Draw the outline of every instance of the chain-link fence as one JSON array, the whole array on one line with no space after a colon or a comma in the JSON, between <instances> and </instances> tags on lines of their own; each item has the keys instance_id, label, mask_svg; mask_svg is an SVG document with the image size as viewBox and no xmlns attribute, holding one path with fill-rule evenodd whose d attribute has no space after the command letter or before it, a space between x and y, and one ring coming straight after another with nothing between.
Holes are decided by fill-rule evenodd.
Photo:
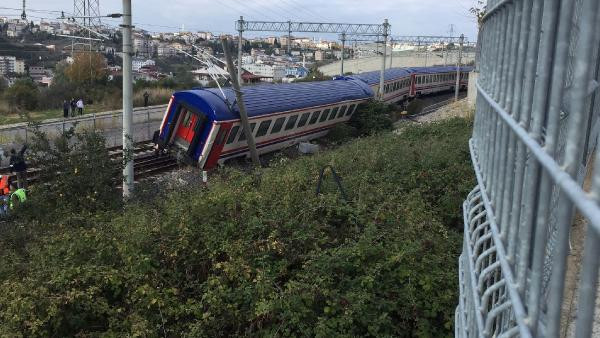
<instances>
[{"instance_id":1,"label":"chain-link fence","mask_svg":"<svg viewBox=\"0 0 600 338\"><path fill-rule=\"evenodd\" d=\"M600 70L600 0L489 0L480 35L480 48L477 111L470 149L478 183L463 205L465 226L463 252L459 260L459 278L460 298L455 320L457 337L554 337L569 335L588 337L600 333L600 314L595 313L600 247L600 157L595 156L599 128L600 100L598 77ZM567 271L570 234L576 214L585 228L585 244L579 243L584 249L582 262L573 262L579 272L572 276ZM571 306L565 306L566 279L580 279L574 285L578 295ZM571 326L564 319L573 307L577 313ZM585 175L589 184L583 189Z\"/></svg>"},{"instance_id":2,"label":"chain-link fence","mask_svg":"<svg viewBox=\"0 0 600 338\"><path fill-rule=\"evenodd\" d=\"M107 146L118 146L122 144L122 115L121 111L110 111L101 113L89 114L83 116L63 119L54 119L45 121L37 126L39 128L50 136L58 134L73 127L78 131L89 130L96 130L102 132L106 139ZM154 106L135 108L133 114L133 136L134 142L144 141L152 139L153 132L159 128L167 106L165 105ZM3 156L3 151L13 148L18 148L23 144L29 141L32 136L35 127L25 123L13 124L15 125L0 126L0 157L5 159L0 161L0 167L8 160Z\"/></svg>"}]
</instances>

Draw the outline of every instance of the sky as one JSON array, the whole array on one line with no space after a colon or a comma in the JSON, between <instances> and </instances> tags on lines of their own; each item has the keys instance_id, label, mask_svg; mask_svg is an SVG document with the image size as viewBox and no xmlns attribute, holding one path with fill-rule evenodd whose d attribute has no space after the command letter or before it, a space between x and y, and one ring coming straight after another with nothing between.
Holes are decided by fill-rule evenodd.
<instances>
[{"instance_id":1,"label":"sky","mask_svg":"<svg viewBox=\"0 0 600 338\"><path fill-rule=\"evenodd\" d=\"M133 21L135 26L152 32L159 31L177 31L183 24L186 31L211 31L217 33L235 33L234 22L242 15L248 21L289 21L362 23L381 24L386 17L389 21L393 35L426 35L449 36L450 25L454 25L454 37L463 33L471 41L475 41L477 28L475 18L467 11L477 0L132 0ZM43 18L54 18L60 15L59 11L65 11L66 15L73 12L73 0L27 0L28 17L36 22ZM19 16L22 0L3 0L0 6L0 16ZM100 0L100 14L120 13L122 8L122 0ZM107 24L118 26L120 19L101 19ZM280 35L280 33L257 33L247 35ZM311 36L310 34L296 33L295 36ZM323 38L331 37L323 34Z\"/></svg>"}]
</instances>

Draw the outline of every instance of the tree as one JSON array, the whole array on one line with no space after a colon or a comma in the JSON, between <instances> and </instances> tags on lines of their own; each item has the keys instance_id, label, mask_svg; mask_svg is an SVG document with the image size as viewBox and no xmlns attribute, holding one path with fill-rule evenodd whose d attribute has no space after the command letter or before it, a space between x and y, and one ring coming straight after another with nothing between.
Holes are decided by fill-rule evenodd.
<instances>
[{"instance_id":1,"label":"tree","mask_svg":"<svg viewBox=\"0 0 600 338\"><path fill-rule=\"evenodd\" d=\"M475 5L469 9L469 12L476 18L478 26L480 27L482 23L482 20L485 15L487 11L487 5L485 5L483 0L477 0L476 5Z\"/></svg>"},{"instance_id":2,"label":"tree","mask_svg":"<svg viewBox=\"0 0 600 338\"><path fill-rule=\"evenodd\" d=\"M31 79L19 79L10 87L5 91L4 96L9 105L13 108L21 110L21 109L32 110L36 108L38 103L38 90L36 86Z\"/></svg>"},{"instance_id":3,"label":"tree","mask_svg":"<svg viewBox=\"0 0 600 338\"><path fill-rule=\"evenodd\" d=\"M85 52L83 53L79 53L75 55L73 63L66 68L65 73L69 80L76 83L87 83L102 80L104 80L107 75L107 68L106 59L99 53L91 52Z\"/></svg>"}]
</instances>

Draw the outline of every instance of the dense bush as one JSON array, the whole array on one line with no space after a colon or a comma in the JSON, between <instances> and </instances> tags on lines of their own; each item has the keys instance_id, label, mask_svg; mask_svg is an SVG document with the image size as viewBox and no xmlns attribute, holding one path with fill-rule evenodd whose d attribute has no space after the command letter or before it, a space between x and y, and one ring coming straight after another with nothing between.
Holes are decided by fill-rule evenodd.
<instances>
[{"instance_id":1,"label":"dense bush","mask_svg":"<svg viewBox=\"0 0 600 338\"><path fill-rule=\"evenodd\" d=\"M15 223L4 229L0 241L0 331L9 336L177 336L200 337L235 336L366 336L437 337L452 336L453 316L457 298L457 260L462 236L451 227L454 215L460 215L460 201L441 196L462 194L474 184L467 155L470 121L455 119L442 123L405 129L400 136L389 132L353 141L335 150L249 173L229 168L219 170L208 187L190 187L149 201L130 204L123 213L98 213L78 219ZM341 176L349 201L344 203L328 175L320 196L314 194L319 169L331 164Z\"/></svg>"},{"instance_id":2,"label":"dense bush","mask_svg":"<svg viewBox=\"0 0 600 338\"><path fill-rule=\"evenodd\" d=\"M64 219L65 215L89 215L104 210L113 210L120 206L120 194L116 187L121 172L122 164L120 160L112 159L109 155L104 138L98 133L85 131L81 133L75 133L73 129L67 130L55 138L51 138L38 130L34 129L34 136L27 152L29 166L37 169L36 174L39 183L31 187L29 203L23 206L20 214L32 220L42 220L46 222L51 222L57 219Z\"/></svg>"},{"instance_id":3,"label":"dense bush","mask_svg":"<svg viewBox=\"0 0 600 338\"><path fill-rule=\"evenodd\" d=\"M38 92L35 84L29 79L19 79L10 87L4 91L4 98L8 103L11 108L17 110L30 110L35 109L38 105Z\"/></svg>"},{"instance_id":4,"label":"dense bush","mask_svg":"<svg viewBox=\"0 0 600 338\"><path fill-rule=\"evenodd\" d=\"M392 106L386 104L375 100L371 100L358 106L357 111L351 116L350 125L356 129L359 136L366 135L370 135L383 130L391 130L393 126L390 114L392 110Z\"/></svg>"},{"instance_id":5,"label":"dense bush","mask_svg":"<svg viewBox=\"0 0 600 338\"><path fill-rule=\"evenodd\" d=\"M410 115L415 115L421 113L425 107L425 102L421 99L416 98L407 104L406 110L409 116Z\"/></svg>"}]
</instances>

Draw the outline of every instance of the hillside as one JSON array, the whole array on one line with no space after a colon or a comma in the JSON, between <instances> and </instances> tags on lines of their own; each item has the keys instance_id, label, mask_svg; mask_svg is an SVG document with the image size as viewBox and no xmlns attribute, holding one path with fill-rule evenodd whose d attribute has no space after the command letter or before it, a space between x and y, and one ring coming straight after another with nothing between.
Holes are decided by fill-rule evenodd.
<instances>
[{"instance_id":1,"label":"hillside","mask_svg":"<svg viewBox=\"0 0 600 338\"><path fill-rule=\"evenodd\" d=\"M208 187L200 184L169 184L166 180L147 189L168 189L163 193L150 192L124 208L91 213L66 212L58 221L23 221L0 228L0 331L10 336L179 336L202 337L233 336L352 336L449 337L453 335L453 320L457 297L457 258L461 248L461 202L474 183L467 144L473 126L470 120L456 118L442 122L408 127L399 135L389 132L353 140L335 149L312 156L274 159L270 167L249 172L229 166L212 174ZM330 164L337 171L348 200L344 199L328 174L319 195L315 194L320 169ZM71 201L64 200L66 211Z\"/></svg>"}]
</instances>

